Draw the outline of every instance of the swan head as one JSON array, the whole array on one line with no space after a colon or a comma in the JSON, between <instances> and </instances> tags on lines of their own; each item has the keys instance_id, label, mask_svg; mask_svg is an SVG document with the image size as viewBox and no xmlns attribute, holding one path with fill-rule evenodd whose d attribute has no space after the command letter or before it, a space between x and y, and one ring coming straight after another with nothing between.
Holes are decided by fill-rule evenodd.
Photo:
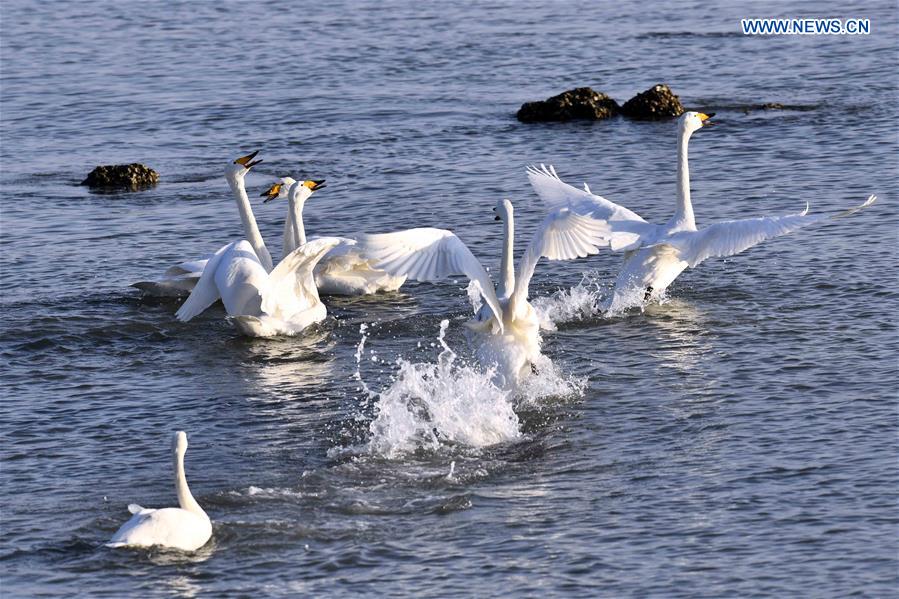
<instances>
[{"instance_id":1,"label":"swan head","mask_svg":"<svg viewBox=\"0 0 899 599\"><path fill-rule=\"evenodd\" d=\"M494 220L498 221L502 220L507 222L513 217L513 207L511 201L507 199L503 199L497 203L493 210L496 214L495 218Z\"/></svg>"},{"instance_id":2,"label":"swan head","mask_svg":"<svg viewBox=\"0 0 899 599\"><path fill-rule=\"evenodd\" d=\"M173 434L172 441L172 450L174 454L179 455L183 455L186 451L188 445L186 432L182 431L178 431Z\"/></svg>"},{"instance_id":3,"label":"swan head","mask_svg":"<svg viewBox=\"0 0 899 599\"><path fill-rule=\"evenodd\" d=\"M325 187L325 180L306 180L302 181L296 181L292 183L287 191L288 200L292 202L304 202L317 190Z\"/></svg>"},{"instance_id":4,"label":"swan head","mask_svg":"<svg viewBox=\"0 0 899 599\"><path fill-rule=\"evenodd\" d=\"M263 203L267 203L272 200L279 199L283 199L287 197L288 191L293 184L297 181L290 176L280 178L277 182L273 183L267 190L259 195L264 198Z\"/></svg>"},{"instance_id":5,"label":"swan head","mask_svg":"<svg viewBox=\"0 0 899 599\"><path fill-rule=\"evenodd\" d=\"M259 149L245 156L238 158L226 166L225 173L227 177L242 177L254 166L262 162L262 160L253 160L259 152Z\"/></svg>"},{"instance_id":6,"label":"swan head","mask_svg":"<svg viewBox=\"0 0 899 599\"><path fill-rule=\"evenodd\" d=\"M693 111L688 111L681 116L679 120L679 127L689 135L705 126L713 124L708 120L716 114L714 113L704 113Z\"/></svg>"}]
</instances>

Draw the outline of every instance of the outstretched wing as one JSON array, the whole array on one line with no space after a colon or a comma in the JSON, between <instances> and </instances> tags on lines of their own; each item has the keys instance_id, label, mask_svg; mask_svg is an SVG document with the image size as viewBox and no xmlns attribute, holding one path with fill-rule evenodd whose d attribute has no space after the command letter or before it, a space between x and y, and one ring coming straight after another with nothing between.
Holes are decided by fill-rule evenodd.
<instances>
[{"instance_id":1,"label":"outstretched wing","mask_svg":"<svg viewBox=\"0 0 899 599\"><path fill-rule=\"evenodd\" d=\"M678 249L681 257L692 267L711 257L723 257L737 254L765 240L786 234L827 218L819 215L813 216L808 215L808 203L806 209L798 214L775 217L765 217L722 222L711 225L689 236L683 236L683 243L676 235L668 242ZM875 195L871 195L860 205L832 216L828 219L834 219L850 215L873 204L877 199Z\"/></svg>"},{"instance_id":2,"label":"outstretched wing","mask_svg":"<svg viewBox=\"0 0 899 599\"><path fill-rule=\"evenodd\" d=\"M495 291L494 284L481 264L462 241L449 230L433 228L417 228L392 233L360 235L357 239L357 246L361 252L375 267L395 276L405 276L412 280L433 282L457 275L464 275L477 284L484 299L496 317L498 323L502 328L502 312Z\"/></svg>"},{"instance_id":3,"label":"outstretched wing","mask_svg":"<svg viewBox=\"0 0 899 599\"><path fill-rule=\"evenodd\" d=\"M209 258L204 267L202 274L188 297L176 313L176 318L182 322L187 322L205 310L221 297L215 282L215 272L221 262L222 256L238 242L233 242L224 246Z\"/></svg>"},{"instance_id":4,"label":"outstretched wing","mask_svg":"<svg viewBox=\"0 0 899 599\"><path fill-rule=\"evenodd\" d=\"M288 315L307 308L319 300L318 292L314 281L313 270L318 263L328 252L341 243L341 239L334 237L321 237L307 242L294 250L282 259L269 275L268 283L262 298L261 309L271 316Z\"/></svg>"},{"instance_id":5,"label":"outstretched wing","mask_svg":"<svg viewBox=\"0 0 899 599\"><path fill-rule=\"evenodd\" d=\"M802 213L775 217L764 217L720 222L704 228L697 232L682 236L676 234L666 242L678 249L681 259L687 262L690 267L694 267L709 258L735 255L768 239L790 233L820 220L821 216L808 216L808 207Z\"/></svg>"},{"instance_id":6,"label":"outstretched wing","mask_svg":"<svg viewBox=\"0 0 899 599\"><path fill-rule=\"evenodd\" d=\"M513 314L521 303L527 300L529 283L533 275L536 265L542 256L552 260L570 260L599 253L599 248L608 245L611 229L607 221L576 213L566 206L552 208L535 233L520 262L514 291L511 299Z\"/></svg>"},{"instance_id":7,"label":"outstretched wing","mask_svg":"<svg viewBox=\"0 0 899 599\"><path fill-rule=\"evenodd\" d=\"M641 243L641 238L645 240L658 228L647 222L637 214L626 208L590 192L586 184L583 190L575 188L561 180L553 167L541 164L540 166L528 166L527 171L529 180L534 190L549 208L567 207L577 214L608 221L610 225L610 235L607 245L614 251L626 251L638 247Z\"/></svg>"}]
</instances>

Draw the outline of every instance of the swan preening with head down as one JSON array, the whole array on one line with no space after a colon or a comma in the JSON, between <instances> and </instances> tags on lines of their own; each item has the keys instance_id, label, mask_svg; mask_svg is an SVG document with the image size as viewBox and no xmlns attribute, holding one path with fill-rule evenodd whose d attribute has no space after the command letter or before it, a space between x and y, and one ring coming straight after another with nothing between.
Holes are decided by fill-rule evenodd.
<instances>
[{"instance_id":1,"label":"swan preening with head down","mask_svg":"<svg viewBox=\"0 0 899 599\"><path fill-rule=\"evenodd\" d=\"M138 547L161 546L188 551L194 551L207 543L212 533L212 526L209 517L192 496L186 480L184 465L184 456L188 445L186 433L181 430L173 434L171 446L176 492L179 507L156 509L144 508L136 504L129 504L128 509L134 515L120 527L107 544L110 547Z\"/></svg>"},{"instance_id":2,"label":"swan preening with head down","mask_svg":"<svg viewBox=\"0 0 899 599\"><path fill-rule=\"evenodd\" d=\"M261 337L297 333L326 317L326 308L320 300L313 276L313 270L318 261L341 241L336 238L320 238L301 245L289 253L275 267L256 223L244 184L245 174L258 162L252 162L255 153L236 160L226 168L226 177L234 192L247 238L227 244L219 250L208 260L199 279L187 299L175 314L181 322L187 322L221 299L232 322L243 334ZM316 187L294 182L292 200L311 194ZM298 187L308 190L299 194Z\"/></svg>"},{"instance_id":3,"label":"swan preening with head down","mask_svg":"<svg viewBox=\"0 0 899 599\"><path fill-rule=\"evenodd\" d=\"M600 246L605 244L609 228L604 222L577 214L565 206L551 207L520 260L517 273L513 265L514 221L513 206L509 200L503 200L494 207L497 220L502 220L504 225L499 281L495 287L488 273L463 242L450 230L431 228L418 228L391 233L359 236L359 245L364 255L379 269L417 281L436 281L457 275L467 276L477 288L484 302L468 325L476 354L483 365L496 369L496 374L503 384L513 385L539 367L544 359L540 352L539 318L528 300L530 279L541 256L553 260L568 260L597 253Z\"/></svg>"},{"instance_id":4,"label":"swan preening with head down","mask_svg":"<svg viewBox=\"0 0 899 599\"><path fill-rule=\"evenodd\" d=\"M786 234L819 221L827 217L808 214L808 204L802 213L719 222L700 229L696 226L690 193L688 161L688 143L692 134L707 124L711 115L688 111L678 121L678 138L677 187L675 213L665 225L651 224L630 210L592 193L585 183L583 191L565 183L559 178L552 166L528 167L528 176L532 186L548 207L567 206L576 213L608 222L610 233L607 245L612 251L624 253L624 264L616 279L614 290L606 308L614 312L659 298L684 269L696 266L708 258L734 255L752 247L767 239ZM837 216L848 214L870 205L877 199L872 194L864 203Z\"/></svg>"},{"instance_id":5,"label":"swan preening with head down","mask_svg":"<svg viewBox=\"0 0 899 599\"><path fill-rule=\"evenodd\" d=\"M397 290L404 284L405 277L392 275L382 270L373 268L369 261L361 254L354 239L339 237L340 243L332 249L319 261L314 270L314 279L319 292L328 295L364 295ZM287 197L289 201L289 209L285 220L283 242L283 256L307 242L303 217L303 210L306 200L312 195L310 190L320 189L323 182L305 181L299 186L295 186L296 181L290 177L283 177L262 194L266 202ZM318 237L310 237L314 241Z\"/></svg>"}]
</instances>

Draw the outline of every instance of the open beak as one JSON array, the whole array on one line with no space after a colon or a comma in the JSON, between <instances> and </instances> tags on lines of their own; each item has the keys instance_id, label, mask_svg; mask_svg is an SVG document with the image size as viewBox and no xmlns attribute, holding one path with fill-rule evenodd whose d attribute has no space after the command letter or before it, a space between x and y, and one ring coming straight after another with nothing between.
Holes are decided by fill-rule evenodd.
<instances>
[{"instance_id":1,"label":"open beak","mask_svg":"<svg viewBox=\"0 0 899 599\"><path fill-rule=\"evenodd\" d=\"M262 203L267 203L270 201L275 199L279 196L282 183L275 183L267 190L263 192L260 196L266 198Z\"/></svg>"},{"instance_id":2,"label":"open beak","mask_svg":"<svg viewBox=\"0 0 899 599\"><path fill-rule=\"evenodd\" d=\"M715 113L698 113L699 118L704 126L708 126L716 124L713 122L711 122L708 120L715 116Z\"/></svg>"},{"instance_id":3,"label":"open beak","mask_svg":"<svg viewBox=\"0 0 899 599\"><path fill-rule=\"evenodd\" d=\"M259 152L259 149L250 154L239 158L235 160L235 164L239 164L243 166L248 170L254 166L262 162L262 160L253 160Z\"/></svg>"},{"instance_id":4,"label":"open beak","mask_svg":"<svg viewBox=\"0 0 899 599\"><path fill-rule=\"evenodd\" d=\"M325 187L325 180L308 180L304 181L303 185L310 189L311 191L315 191Z\"/></svg>"}]
</instances>

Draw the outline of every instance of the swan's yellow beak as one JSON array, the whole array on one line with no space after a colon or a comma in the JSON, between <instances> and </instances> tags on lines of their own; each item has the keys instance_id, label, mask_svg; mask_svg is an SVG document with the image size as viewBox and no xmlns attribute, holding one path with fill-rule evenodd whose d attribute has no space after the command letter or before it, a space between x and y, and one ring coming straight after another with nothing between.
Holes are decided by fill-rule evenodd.
<instances>
[{"instance_id":1,"label":"swan's yellow beak","mask_svg":"<svg viewBox=\"0 0 899 599\"><path fill-rule=\"evenodd\" d=\"M714 113L698 113L698 116L704 127L705 126L715 124L707 121L716 115Z\"/></svg>"},{"instance_id":2,"label":"swan's yellow beak","mask_svg":"<svg viewBox=\"0 0 899 599\"><path fill-rule=\"evenodd\" d=\"M239 158L234 161L235 164L239 164L243 166L248 170L254 166L262 162L262 160L253 160L260 150L258 150L250 154Z\"/></svg>"},{"instance_id":3,"label":"swan's yellow beak","mask_svg":"<svg viewBox=\"0 0 899 599\"><path fill-rule=\"evenodd\" d=\"M259 195L266 198L262 203L266 203L277 198L279 196L281 188L283 184L281 182L277 182L270 186L270 188Z\"/></svg>"},{"instance_id":4,"label":"swan's yellow beak","mask_svg":"<svg viewBox=\"0 0 899 599\"><path fill-rule=\"evenodd\" d=\"M312 191L316 191L317 190L325 187L325 180L307 180L303 182L304 186L308 188Z\"/></svg>"}]
</instances>

